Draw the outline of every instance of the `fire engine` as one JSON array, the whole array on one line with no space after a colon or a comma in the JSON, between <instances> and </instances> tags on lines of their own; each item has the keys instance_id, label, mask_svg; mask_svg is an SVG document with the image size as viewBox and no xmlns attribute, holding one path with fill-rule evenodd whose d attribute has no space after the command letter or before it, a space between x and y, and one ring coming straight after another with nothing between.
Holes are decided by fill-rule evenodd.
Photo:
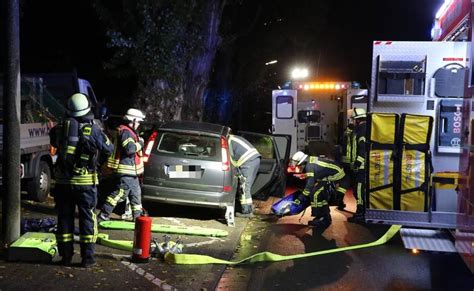
<instances>
[{"instance_id":1,"label":"fire engine","mask_svg":"<svg viewBox=\"0 0 474 291\"><path fill-rule=\"evenodd\" d=\"M458 252L464 259L470 269L474 272L474 223L473 166L474 162L472 129L474 124L472 98L474 91L472 38L474 21L472 15L474 7L472 0L446 0L437 12L432 32L433 42L374 41L373 46L372 77L368 107L370 114L392 114L418 116L425 116L432 120L431 138L426 143L428 147L420 151L416 149L416 145L409 145L421 158L423 154L431 155L431 159L423 160L413 155L408 159L407 149L401 141L405 136L398 136L398 145L381 145L371 153L370 132L367 137L369 141L367 160L368 166L366 197L368 204L366 220L370 222L404 225L401 234L406 247L434 251ZM410 176L417 181L430 186L430 190L424 190L425 209L407 210L393 202L379 207L373 201L380 198L381 189L395 180L396 170L402 174L401 184L406 183L403 178ZM375 166L384 170L385 174L393 171L393 178L389 175L383 186L376 187ZM401 162L397 164L388 159L384 164L374 155L394 150ZM394 190L393 199L406 199L410 193ZM454 238L455 244L451 244L450 233ZM432 166L432 172L427 168Z\"/></svg>"},{"instance_id":2,"label":"fire engine","mask_svg":"<svg viewBox=\"0 0 474 291\"><path fill-rule=\"evenodd\" d=\"M304 151L312 155L331 155L334 145L338 144L345 128L347 125L347 109L355 107L366 108L368 94L367 89L360 89L356 82L294 82L290 89L281 89L272 91L272 133L279 134L291 135L291 146L290 153L292 154L299 150Z\"/></svg>"}]
</instances>

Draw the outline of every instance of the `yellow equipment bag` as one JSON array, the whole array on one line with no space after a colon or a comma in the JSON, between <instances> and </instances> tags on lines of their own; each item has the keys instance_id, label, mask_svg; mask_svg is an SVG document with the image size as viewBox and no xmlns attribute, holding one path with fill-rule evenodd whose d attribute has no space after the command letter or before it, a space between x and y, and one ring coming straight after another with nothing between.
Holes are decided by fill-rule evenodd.
<instances>
[{"instance_id":1,"label":"yellow equipment bag","mask_svg":"<svg viewBox=\"0 0 474 291\"><path fill-rule=\"evenodd\" d=\"M430 190L430 182L432 170L431 163L430 142L433 123L433 118L430 116L402 114L401 118L400 127L402 142L399 146L400 152L399 171L400 175L396 175L400 180L395 183L397 185L395 193L395 209L410 211L428 211L428 194Z\"/></svg>"},{"instance_id":2,"label":"yellow equipment bag","mask_svg":"<svg viewBox=\"0 0 474 291\"><path fill-rule=\"evenodd\" d=\"M399 118L398 114L388 113L369 113L369 127L370 137L369 141L377 144L394 145L396 140L396 132L398 128Z\"/></svg>"},{"instance_id":3,"label":"yellow equipment bag","mask_svg":"<svg viewBox=\"0 0 474 291\"><path fill-rule=\"evenodd\" d=\"M368 144L367 149L368 171L366 177L367 190L366 197L366 204L369 209L378 209L389 210L394 209L394 176L396 153L396 138L398 133L399 115L391 113L371 113L368 115L367 130Z\"/></svg>"}]
</instances>

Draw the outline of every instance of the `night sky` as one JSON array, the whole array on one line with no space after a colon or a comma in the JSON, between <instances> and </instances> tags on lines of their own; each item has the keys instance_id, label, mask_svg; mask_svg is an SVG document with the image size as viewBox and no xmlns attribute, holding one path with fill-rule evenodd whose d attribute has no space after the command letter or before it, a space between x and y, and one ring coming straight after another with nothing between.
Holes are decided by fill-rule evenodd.
<instances>
[{"instance_id":1,"label":"night sky","mask_svg":"<svg viewBox=\"0 0 474 291\"><path fill-rule=\"evenodd\" d=\"M316 1L285 1L281 0L269 1L262 0L263 7L257 23L243 40L235 44L252 49L252 45L265 45L267 54L261 56L262 64L272 59L279 59L279 64L273 67L281 75L286 75L292 66L299 64L307 64L314 77L318 73L319 79L334 80L356 80L364 84L370 79L372 40L430 40L430 32L434 16L444 0L326 0L326 10L320 12ZM44 72L65 71L76 68L79 75L91 81L98 95L111 98L116 94L130 94L132 85L112 79L103 68L103 62L112 54L107 49L105 43L104 28L98 20L90 0L59 1L55 0L43 1L25 0L22 4L21 27L21 55L23 72ZM271 39L263 44L255 40L263 38L270 29L274 32L291 36L292 44L273 46ZM251 16L257 1L241 1L248 4L243 6L250 11L241 13L243 18ZM324 20L322 23L317 15L323 15ZM256 72L247 72L251 75ZM315 45L303 45L310 43Z\"/></svg>"}]
</instances>

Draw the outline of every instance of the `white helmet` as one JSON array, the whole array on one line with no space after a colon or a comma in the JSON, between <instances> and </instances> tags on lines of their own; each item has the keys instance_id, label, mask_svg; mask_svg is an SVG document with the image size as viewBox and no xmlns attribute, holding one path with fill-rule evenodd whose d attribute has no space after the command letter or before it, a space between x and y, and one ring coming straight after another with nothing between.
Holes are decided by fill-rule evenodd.
<instances>
[{"instance_id":1,"label":"white helmet","mask_svg":"<svg viewBox=\"0 0 474 291\"><path fill-rule=\"evenodd\" d=\"M353 108L352 111L351 118L356 119L362 118L366 118L366 113L365 109L361 108Z\"/></svg>"},{"instance_id":2,"label":"white helmet","mask_svg":"<svg viewBox=\"0 0 474 291\"><path fill-rule=\"evenodd\" d=\"M87 96L81 93L77 93L75 94L74 94L68 99L67 104L67 114L70 116L75 117L79 117L84 116L88 113L89 113L91 107L88 99Z\"/></svg>"},{"instance_id":3,"label":"white helmet","mask_svg":"<svg viewBox=\"0 0 474 291\"><path fill-rule=\"evenodd\" d=\"M291 163L296 166L296 165L300 165L307 159L308 155L301 151L297 151L291 158Z\"/></svg>"},{"instance_id":4,"label":"white helmet","mask_svg":"<svg viewBox=\"0 0 474 291\"><path fill-rule=\"evenodd\" d=\"M145 117L145 114L140 110L132 108L131 108L127 110L127 112L124 117L125 120L141 122L144 121Z\"/></svg>"}]
</instances>

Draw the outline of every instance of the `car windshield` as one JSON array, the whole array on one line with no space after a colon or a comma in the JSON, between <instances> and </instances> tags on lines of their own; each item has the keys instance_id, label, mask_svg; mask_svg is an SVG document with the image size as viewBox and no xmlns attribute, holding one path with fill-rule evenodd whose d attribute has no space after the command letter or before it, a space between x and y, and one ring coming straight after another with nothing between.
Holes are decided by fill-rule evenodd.
<instances>
[{"instance_id":1,"label":"car windshield","mask_svg":"<svg viewBox=\"0 0 474 291\"><path fill-rule=\"evenodd\" d=\"M159 153L169 154L175 156L181 156L185 157L193 156L199 158L203 158L215 160L221 156L217 154L220 153L220 139L217 137L197 135L182 133L163 132L159 141L157 149Z\"/></svg>"}]
</instances>

